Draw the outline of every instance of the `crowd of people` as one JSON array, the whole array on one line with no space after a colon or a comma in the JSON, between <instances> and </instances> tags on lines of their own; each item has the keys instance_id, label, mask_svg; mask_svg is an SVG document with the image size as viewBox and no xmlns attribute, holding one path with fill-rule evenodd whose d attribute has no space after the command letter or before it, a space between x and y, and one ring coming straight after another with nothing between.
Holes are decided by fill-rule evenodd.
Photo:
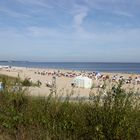
<instances>
[{"instance_id":1,"label":"crowd of people","mask_svg":"<svg viewBox=\"0 0 140 140\"><path fill-rule=\"evenodd\" d=\"M50 70L46 71L36 71L35 74L45 75L59 77L63 77L74 78L81 75L84 76L85 76L93 80L106 81L108 80L110 82L117 82L122 81L126 84L140 84L140 76L135 76L135 77L131 75L126 77L124 75L112 74L111 76L107 74L101 74L98 72L92 72L78 71L80 72L76 71L71 71L63 72L60 70Z\"/></svg>"}]
</instances>

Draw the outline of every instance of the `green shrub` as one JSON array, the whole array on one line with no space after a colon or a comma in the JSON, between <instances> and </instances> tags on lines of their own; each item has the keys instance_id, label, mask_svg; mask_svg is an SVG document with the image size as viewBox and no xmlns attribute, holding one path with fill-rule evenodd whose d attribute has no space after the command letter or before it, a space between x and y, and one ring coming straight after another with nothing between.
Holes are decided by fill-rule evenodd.
<instances>
[{"instance_id":1,"label":"green shrub","mask_svg":"<svg viewBox=\"0 0 140 140\"><path fill-rule=\"evenodd\" d=\"M62 101L60 98L53 98L51 95L45 98L39 97L30 97L26 95L26 91L20 91L14 92L10 90L6 90L0 94L0 138L5 136L5 138L8 137L12 140L68 140L94 140L98 139L105 140L134 140L140 140L140 107L139 96L134 96L134 91L126 92L122 87L121 83L116 86L114 86L111 90L107 91L107 96L103 98L99 95L100 96L95 97L88 101L71 101L69 97Z\"/></svg>"},{"instance_id":2,"label":"green shrub","mask_svg":"<svg viewBox=\"0 0 140 140\"><path fill-rule=\"evenodd\" d=\"M22 85L25 86L31 86L32 84L32 82L29 82L31 81L25 78L22 82Z\"/></svg>"}]
</instances>

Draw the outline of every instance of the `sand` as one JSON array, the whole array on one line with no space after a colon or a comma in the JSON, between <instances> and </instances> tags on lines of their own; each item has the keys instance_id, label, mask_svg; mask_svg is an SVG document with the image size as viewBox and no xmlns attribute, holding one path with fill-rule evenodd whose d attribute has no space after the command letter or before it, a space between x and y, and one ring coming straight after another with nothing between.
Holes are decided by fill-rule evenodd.
<instances>
[{"instance_id":1,"label":"sand","mask_svg":"<svg viewBox=\"0 0 140 140\"><path fill-rule=\"evenodd\" d=\"M30 78L34 83L38 81L38 80L41 81L42 85L39 87L30 87L28 88L30 95L37 96L48 96L50 93L50 88L48 87L46 87L46 82L51 82L53 76L51 75L42 75L37 73L40 72L48 72L57 71L59 70L47 69L30 68L20 67L14 67L10 68L1 68L0 70L0 74L8 75L9 76L16 77L20 76L21 79ZM77 88L75 88L71 87L71 83L73 79L73 77L67 77L63 76L59 77L57 75L56 80L56 84L57 96L64 96L72 94L72 96L77 97L77 96L82 97L88 97L90 93L91 94L95 94L97 93L96 91L100 89L96 88L93 88L91 92L91 89ZM122 75L126 78L130 77L130 75L133 79L137 76L138 77L140 77L140 75L139 74L135 74L117 73L101 73L104 75L109 75L109 77L113 77L113 75L117 74L118 76L122 76ZM136 90L140 87L140 84L126 84L124 85L125 89L130 90L132 87L135 91ZM98 82L103 83L103 81L101 80L94 80L93 78L93 83L95 86L95 87L100 83ZM73 72L69 70L61 70L62 73L71 72ZM108 84L110 84L111 85L113 83L108 82ZM74 73L79 73L78 71Z\"/></svg>"}]
</instances>

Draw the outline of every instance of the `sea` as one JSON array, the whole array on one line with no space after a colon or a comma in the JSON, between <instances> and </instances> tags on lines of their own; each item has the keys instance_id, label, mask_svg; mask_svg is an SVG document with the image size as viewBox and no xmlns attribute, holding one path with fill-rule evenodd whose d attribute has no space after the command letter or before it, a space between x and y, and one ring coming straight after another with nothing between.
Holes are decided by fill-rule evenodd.
<instances>
[{"instance_id":1,"label":"sea","mask_svg":"<svg viewBox=\"0 0 140 140\"><path fill-rule=\"evenodd\" d=\"M58 69L75 70L86 71L103 72L113 72L130 73L135 73L140 74L140 63L124 63L104 62L37 62L19 61L0 61L0 65L23 67L34 68L47 68Z\"/></svg>"}]
</instances>

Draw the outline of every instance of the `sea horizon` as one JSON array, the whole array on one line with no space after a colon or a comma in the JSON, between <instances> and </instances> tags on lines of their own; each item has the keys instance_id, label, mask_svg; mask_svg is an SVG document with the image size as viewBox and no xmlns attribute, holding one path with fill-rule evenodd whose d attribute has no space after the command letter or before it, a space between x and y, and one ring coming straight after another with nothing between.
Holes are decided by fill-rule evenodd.
<instances>
[{"instance_id":1,"label":"sea horizon","mask_svg":"<svg viewBox=\"0 0 140 140\"><path fill-rule=\"evenodd\" d=\"M57 69L74 70L91 71L108 72L128 73L133 73L140 74L140 63L138 62L44 62L26 61L16 61L10 60L12 61L0 61L0 65L6 65L19 67L36 68L40 68Z\"/></svg>"},{"instance_id":2,"label":"sea horizon","mask_svg":"<svg viewBox=\"0 0 140 140\"><path fill-rule=\"evenodd\" d=\"M25 62L38 63L140 63L140 62L139 62L131 61L133 62L125 61L120 61L122 62L118 61L38 61L34 60L36 61L32 60L34 61L30 60L0 60L0 63L6 62L10 62L8 63L13 62Z\"/></svg>"}]
</instances>

